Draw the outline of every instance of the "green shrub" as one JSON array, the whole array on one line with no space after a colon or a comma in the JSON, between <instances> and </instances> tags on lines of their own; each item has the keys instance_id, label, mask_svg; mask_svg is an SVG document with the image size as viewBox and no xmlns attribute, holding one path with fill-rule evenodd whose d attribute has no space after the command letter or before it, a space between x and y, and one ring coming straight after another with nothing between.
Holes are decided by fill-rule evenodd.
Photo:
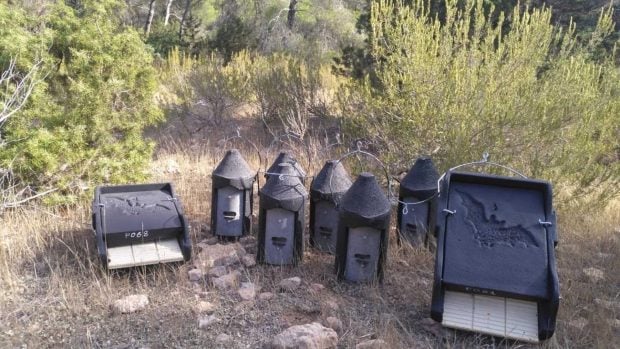
<instances>
[{"instance_id":1,"label":"green shrub","mask_svg":"<svg viewBox=\"0 0 620 349\"><path fill-rule=\"evenodd\" d=\"M155 71L152 66L152 52L145 45L136 31L120 26L110 14L121 4L116 1L84 1L79 11L60 2L52 6L40 17L30 16L14 6L0 4L0 67L5 67L11 57L17 57L20 68L25 69L41 59L41 71L44 77L33 93L27 105L2 126L2 148L0 152L0 167L11 168L14 178L41 191L46 188L58 188L57 196L48 198L53 202L68 201L84 192L85 188L104 182L114 183L141 180L145 177L153 146L143 138L142 132L145 127L161 120L161 113L152 100L156 85Z\"/></svg>"},{"instance_id":2,"label":"green shrub","mask_svg":"<svg viewBox=\"0 0 620 349\"><path fill-rule=\"evenodd\" d=\"M259 57L254 60L253 89L255 97L257 114L274 135L280 130L293 133L303 138L309 129L311 117L330 116L334 97L338 82L334 76L330 74L328 65L310 64L288 54L273 54L267 57Z\"/></svg>"},{"instance_id":3,"label":"green shrub","mask_svg":"<svg viewBox=\"0 0 620 349\"><path fill-rule=\"evenodd\" d=\"M368 48L374 63L373 69L362 81L352 80L349 89L341 94L342 113L351 134L372 140L388 161L403 169L409 166L413 158L422 154L432 154L443 170L461 163L479 159L484 151L490 151L494 160L522 170L530 176L549 179L574 199L595 190L597 194L616 195L620 181L620 73L611 54L593 61L589 53L596 42L581 45L575 40L573 24L566 32L550 24L551 12L546 8L522 11L516 6L505 31L506 22L502 13L497 20L489 20L492 9L486 11L482 0L466 1L462 10L457 9L456 1L446 1L446 18L442 22L430 15L425 1L415 1L409 7L398 1L379 0L372 3ZM594 38L599 41L611 32L611 10L602 14Z\"/></svg>"}]
</instances>

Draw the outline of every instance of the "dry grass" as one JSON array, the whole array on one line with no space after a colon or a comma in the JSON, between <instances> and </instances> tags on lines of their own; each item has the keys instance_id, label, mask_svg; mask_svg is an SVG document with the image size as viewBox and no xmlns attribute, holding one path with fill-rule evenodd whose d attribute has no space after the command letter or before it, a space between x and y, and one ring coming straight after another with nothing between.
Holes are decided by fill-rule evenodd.
<instances>
[{"instance_id":1,"label":"dry grass","mask_svg":"<svg viewBox=\"0 0 620 349\"><path fill-rule=\"evenodd\" d=\"M382 338L394 348L472 347L495 348L523 348L531 345L458 331L440 329L427 323L433 274L433 255L428 251L397 246L392 238L384 286L338 283L332 271L333 256L306 249L304 264L296 268L260 266L244 271L243 278L259 284L263 291L277 292L277 284L283 277L300 276L304 285L297 293L280 293L270 302L241 302L237 295L221 293L204 284L194 285L187 280L187 271L191 263L145 267L109 273L102 269L96 256L88 204L68 210L28 207L6 213L0 225L0 347L48 347L105 348L214 347L214 339L221 331L233 335L235 348L258 348L268 339L290 325L324 320L327 316L336 315L344 324L339 347L349 348L364 339ZM580 215L579 210L560 212L558 258L562 297L556 335L540 347L547 348L615 347L620 334L620 273L620 204L616 203L596 216ZM153 180L158 181L174 181L192 225L192 238L195 243L208 236L200 229L209 219L210 174L228 146L212 141L227 133L222 130L220 135L190 139L182 144L164 141L153 164ZM113 300L132 293L147 293L151 302L145 311L129 315L114 314L109 308ZM208 292L201 295L217 306L216 315L221 321L214 329L199 330L194 306L200 301L197 289ZM605 280L593 282L582 271L591 266L605 272ZM240 144L253 168L258 168L258 158L248 145ZM314 146L311 173L315 173L324 160ZM313 294L308 286L315 281L325 285L325 290Z\"/></svg>"}]
</instances>

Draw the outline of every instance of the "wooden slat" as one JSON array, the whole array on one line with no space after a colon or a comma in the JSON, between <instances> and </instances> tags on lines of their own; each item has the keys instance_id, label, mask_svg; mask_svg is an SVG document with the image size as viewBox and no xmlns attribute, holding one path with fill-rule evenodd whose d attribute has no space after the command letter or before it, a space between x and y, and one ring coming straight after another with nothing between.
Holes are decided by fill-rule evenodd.
<instances>
[{"instance_id":1,"label":"wooden slat","mask_svg":"<svg viewBox=\"0 0 620 349\"><path fill-rule=\"evenodd\" d=\"M166 239L151 242L108 248L108 269L115 269L154 264L181 261L185 260L177 239Z\"/></svg>"},{"instance_id":2,"label":"wooden slat","mask_svg":"<svg viewBox=\"0 0 620 349\"><path fill-rule=\"evenodd\" d=\"M183 261L184 259L180 246L177 239L166 239L164 240L159 240L157 244L159 255L159 259L161 263L170 262Z\"/></svg>"},{"instance_id":3,"label":"wooden slat","mask_svg":"<svg viewBox=\"0 0 620 349\"><path fill-rule=\"evenodd\" d=\"M444 299L444 311L442 324L447 327L460 329L538 343L538 326L537 303L501 297L479 295L450 291L446 291Z\"/></svg>"}]
</instances>

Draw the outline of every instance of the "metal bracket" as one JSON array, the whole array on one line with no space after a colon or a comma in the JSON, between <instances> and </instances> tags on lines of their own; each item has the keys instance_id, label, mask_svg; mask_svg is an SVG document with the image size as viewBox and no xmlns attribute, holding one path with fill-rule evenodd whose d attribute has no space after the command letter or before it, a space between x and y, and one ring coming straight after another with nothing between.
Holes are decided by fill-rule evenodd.
<instances>
[{"instance_id":1,"label":"metal bracket","mask_svg":"<svg viewBox=\"0 0 620 349\"><path fill-rule=\"evenodd\" d=\"M538 223L543 226L547 227L548 226L553 226L553 223L549 221L542 221L539 217Z\"/></svg>"}]
</instances>

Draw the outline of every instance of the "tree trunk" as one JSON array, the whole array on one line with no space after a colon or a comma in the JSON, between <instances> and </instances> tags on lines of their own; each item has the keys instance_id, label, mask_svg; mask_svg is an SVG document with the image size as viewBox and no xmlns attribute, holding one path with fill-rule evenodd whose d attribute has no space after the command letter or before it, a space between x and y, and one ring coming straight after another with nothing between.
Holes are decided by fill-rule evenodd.
<instances>
[{"instance_id":1,"label":"tree trunk","mask_svg":"<svg viewBox=\"0 0 620 349\"><path fill-rule=\"evenodd\" d=\"M179 35L179 40L182 40L184 27L191 5L192 0L186 0L183 14L180 22Z\"/></svg>"},{"instance_id":2,"label":"tree trunk","mask_svg":"<svg viewBox=\"0 0 620 349\"><path fill-rule=\"evenodd\" d=\"M289 29L292 29L294 25L295 19L296 10L297 0L290 0L288 13L287 20L287 24Z\"/></svg>"},{"instance_id":3,"label":"tree trunk","mask_svg":"<svg viewBox=\"0 0 620 349\"><path fill-rule=\"evenodd\" d=\"M147 19L145 25L145 36L148 37L150 33L152 23L154 15L155 9L155 4L156 0L151 0L149 3L149 9Z\"/></svg>"},{"instance_id":4,"label":"tree trunk","mask_svg":"<svg viewBox=\"0 0 620 349\"><path fill-rule=\"evenodd\" d=\"M173 1L174 0L168 0L167 2L165 15L164 22L164 26L166 26L169 24L169 20L170 16L171 8Z\"/></svg>"}]
</instances>

